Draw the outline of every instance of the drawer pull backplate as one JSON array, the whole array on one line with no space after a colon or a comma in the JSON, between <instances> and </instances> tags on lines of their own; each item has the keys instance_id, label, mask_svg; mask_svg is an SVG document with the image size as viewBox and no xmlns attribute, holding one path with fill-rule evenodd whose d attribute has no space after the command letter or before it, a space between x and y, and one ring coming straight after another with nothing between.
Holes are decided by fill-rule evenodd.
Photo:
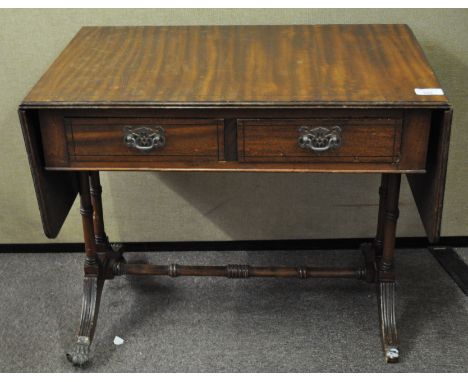
<instances>
[{"instance_id":1,"label":"drawer pull backplate","mask_svg":"<svg viewBox=\"0 0 468 382\"><path fill-rule=\"evenodd\" d=\"M328 150L340 147L341 143L341 129L339 126L335 126L328 128L319 126L313 128L306 126L302 126L298 129L300 134L298 140L298 144L301 148L306 149L313 151L317 153L323 152Z\"/></svg>"},{"instance_id":2,"label":"drawer pull backplate","mask_svg":"<svg viewBox=\"0 0 468 382\"><path fill-rule=\"evenodd\" d=\"M127 146L135 148L140 151L144 152L148 152L154 149L160 148L164 146L166 141L165 132L164 128L160 126L149 127L145 126L134 127L130 126L125 126L124 129L125 136L124 137L124 141Z\"/></svg>"}]
</instances>

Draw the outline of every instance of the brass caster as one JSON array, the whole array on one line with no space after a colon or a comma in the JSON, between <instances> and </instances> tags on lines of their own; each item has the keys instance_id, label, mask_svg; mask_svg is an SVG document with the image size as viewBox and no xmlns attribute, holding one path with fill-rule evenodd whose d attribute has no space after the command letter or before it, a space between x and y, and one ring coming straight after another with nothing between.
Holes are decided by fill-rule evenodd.
<instances>
[{"instance_id":1,"label":"brass caster","mask_svg":"<svg viewBox=\"0 0 468 382\"><path fill-rule=\"evenodd\" d=\"M74 366L81 367L85 366L89 361L89 356L90 342L89 337L79 336L77 341L72 348L66 355L67 358Z\"/></svg>"},{"instance_id":2,"label":"brass caster","mask_svg":"<svg viewBox=\"0 0 468 382\"><path fill-rule=\"evenodd\" d=\"M385 353L385 361L388 363L397 363L399 360L399 349L396 347L391 347L387 349Z\"/></svg>"}]
</instances>

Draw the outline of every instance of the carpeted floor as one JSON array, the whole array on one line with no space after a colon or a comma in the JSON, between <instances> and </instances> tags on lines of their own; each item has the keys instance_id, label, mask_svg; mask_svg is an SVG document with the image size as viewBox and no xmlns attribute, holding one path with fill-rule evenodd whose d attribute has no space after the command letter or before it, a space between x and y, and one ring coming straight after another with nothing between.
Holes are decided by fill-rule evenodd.
<instances>
[{"instance_id":1,"label":"carpeted floor","mask_svg":"<svg viewBox=\"0 0 468 382\"><path fill-rule=\"evenodd\" d=\"M397 316L401 340L401 362L396 365L385 365L382 356L374 285L352 280L295 280L261 279L235 280L208 278L119 278L107 283L104 292L93 350L93 360L87 369L75 369L67 362L64 354L71 343L78 324L81 300L82 254L1 254L0 281L0 372L132 372L427 372L468 372L468 299L427 251L421 250L398 250L396 262L398 289ZM143 257L164 264L168 262L210 264L245 263L258 264L357 265L361 259L358 251L296 252L211 252L128 254L127 259L139 260ZM126 341L118 347L112 342L117 335ZM464 249L458 252L468 261L468 251Z\"/></svg>"}]
</instances>

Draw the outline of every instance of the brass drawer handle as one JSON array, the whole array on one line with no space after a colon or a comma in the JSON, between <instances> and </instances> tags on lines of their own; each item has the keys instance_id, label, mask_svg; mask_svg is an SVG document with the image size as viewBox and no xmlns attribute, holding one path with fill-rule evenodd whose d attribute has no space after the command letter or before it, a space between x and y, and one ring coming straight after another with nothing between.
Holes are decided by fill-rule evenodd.
<instances>
[{"instance_id":1,"label":"brass drawer handle","mask_svg":"<svg viewBox=\"0 0 468 382\"><path fill-rule=\"evenodd\" d=\"M323 152L332 149L337 148L341 146L341 128L338 126L334 126L330 128L322 127L316 127L312 128L307 126L300 126L299 131L300 135L298 139L298 143L299 147L313 151L317 153Z\"/></svg>"},{"instance_id":2,"label":"brass drawer handle","mask_svg":"<svg viewBox=\"0 0 468 382\"><path fill-rule=\"evenodd\" d=\"M149 152L154 149L163 147L166 141L165 132L164 128L160 126L151 127L141 126L140 127L124 126L124 132L126 133L124 137L124 141L127 146L135 148L140 151L145 152Z\"/></svg>"}]
</instances>

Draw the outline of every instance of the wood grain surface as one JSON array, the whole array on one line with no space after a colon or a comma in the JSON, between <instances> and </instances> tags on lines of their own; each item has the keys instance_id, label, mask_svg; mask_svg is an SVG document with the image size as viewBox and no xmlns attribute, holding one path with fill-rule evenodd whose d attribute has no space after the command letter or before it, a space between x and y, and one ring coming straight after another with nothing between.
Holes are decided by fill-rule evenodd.
<instances>
[{"instance_id":1,"label":"wood grain surface","mask_svg":"<svg viewBox=\"0 0 468 382\"><path fill-rule=\"evenodd\" d=\"M415 94L414 88L440 88L439 84L411 30L405 25L370 25L234 26L128 27L83 27L23 101L22 107L80 107L105 105L112 107L138 106L151 107L176 105L191 106L217 106L230 107L242 105L305 106L387 105L434 106L447 104L446 96L420 96Z\"/></svg>"},{"instance_id":2,"label":"wood grain surface","mask_svg":"<svg viewBox=\"0 0 468 382\"><path fill-rule=\"evenodd\" d=\"M188 118L178 110L157 110L153 109L125 110L39 110L39 117L45 164L48 170L106 169L123 170L128 169L139 170L156 169L160 170L189 171L199 170L208 171L286 171L323 172L385 172L391 169L395 172L425 172L427 145L430 127L431 110L352 109L328 109L298 110L281 109L282 113L273 118L274 112L267 109L223 110L187 110L193 114ZM298 144L300 126L340 126L342 138L340 147L318 154L302 148ZM143 153L125 144L124 137L128 126L160 126L165 129L166 143L164 147ZM229 118L223 119L224 112Z\"/></svg>"},{"instance_id":3,"label":"wood grain surface","mask_svg":"<svg viewBox=\"0 0 468 382\"><path fill-rule=\"evenodd\" d=\"M76 185L69 184L76 170L224 171L280 172L407 173L430 241L435 242L439 236L450 127L450 121L451 109L445 96L417 96L414 88L436 88L440 86L411 30L405 25L298 25L294 26L194 26L172 27L86 27L82 29L39 81L20 106L20 115L46 234L51 238L56 235L77 192ZM401 143L396 151L400 158L391 162L372 163L368 161L337 162L297 161L297 149L290 151L284 144L293 144L291 129L274 130L274 118L281 120L313 118L341 120L345 123L365 119L390 119L402 121ZM86 161L78 160L68 143L66 121L75 118L94 119L123 118L138 123L143 118L196 119L214 119L222 121L217 128L205 129L197 139L205 143L203 160L190 160L180 157L165 161L164 156L121 155L129 153L112 127L82 128L77 137L82 150L92 150ZM363 153L357 142L366 144L368 152L390 153L389 141L397 135L378 124L362 128L371 129L379 139L376 146L358 136L360 126L353 126L353 135L347 134L344 148L353 156ZM283 157L255 163L243 161L245 150L249 145L257 152L263 153L276 147L276 152L294 154L294 160L283 163ZM187 129L178 129L177 140L171 150L193 153L200 148L190 146ZM244 147L244 130L238 129L241 119L269 119L263 127L253 126L247 132L248 144ZM56 195L54 188L64 188L65 198L59 209L45 195ZM102 141L109 143L110 152L105 155L97 149ZM215 153L217 135L217 158Z\"/></svg>"},{"instance_id":4,"label":"wood grain surface","mask_svg":"<svg viewBox=\"0 0 468 382\"><path fill-rule=\"evenodd\" d=\"M122 161L175 161L179 160L192 161L219 160L219 154L218 141L222 140L223 128L222 121L217 120L165 119L136 118L131 119L119 118L96 118L92 119L77 118L66 121L68 150L73 161L86 161L99 160L107 156L107 160ZM163 127L165 134L165 146L146 152L142 152L125 144L123 139L126 134L125 127Z\"/></svg>"},{"instance_id":5,"label":"wood grain surface","mask_svg":"<svg viewBox=\"0 0 468 382\"><path fill-rule=\"evenodd\" d=\"M56 172L46 171L43 165L43 157L37 112L29 110L28 111L20 110L19 115L22 130L35 190L44 232L48 238L55 238L58 234L75 200L78 193L78 179L75 173Z\"/></svg>"},{"instance_id":6,"label":"wood grain surface","mask_svg":"<svg viewBox=\"0 0 468 382\"><path fill-rule=\"evenodd\" d=\"M308 120L294 119L286 119L276 120L267 119L263 120L240 120L238 134L239 160L245 162L373 162L380 163L397 161L400 152L402 119L351 119L347 120L327 119L312 119ZM302 125L311 128L319 127L330 128L337 125L341 130L340 147L317 153L300 147L298 143L299 129Z\"/></svg>"}]
</instances>

